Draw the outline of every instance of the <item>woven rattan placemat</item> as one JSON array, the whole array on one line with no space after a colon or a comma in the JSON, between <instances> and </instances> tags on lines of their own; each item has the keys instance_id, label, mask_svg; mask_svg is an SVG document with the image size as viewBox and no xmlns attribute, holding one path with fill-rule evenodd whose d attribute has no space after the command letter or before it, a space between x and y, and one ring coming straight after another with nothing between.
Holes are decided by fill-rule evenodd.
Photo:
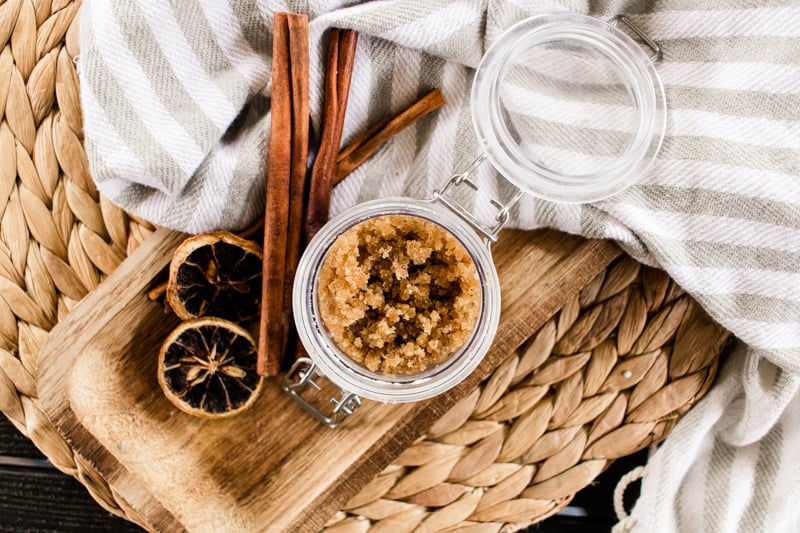
<instances>
[{"instance_id":1,"label":"woven rattan placemat","mask_svg":"<svg viewBox=\"0 0 800 533\"><path fill-rule=\"evenodd\" d=\"M615 459L664 439L680 417L705 393L715 376L720 351L727 335L664 273L623 257L592 281L485 382L463 400L330 520L330 531L434 531L457 527L484 532L518 528L556 512ZM154 227L123 212L98 194L90 177L82 140L82 124L75 59L78 55L77 24L80 1L10 0L0 3L0 375L0 409L60 470L77 478L103 507L137 523L137 514L111 491L103 479L75 453L42 413L36 387L38 353L52 327L153 232Z\"/></svg>"}]
</instances>

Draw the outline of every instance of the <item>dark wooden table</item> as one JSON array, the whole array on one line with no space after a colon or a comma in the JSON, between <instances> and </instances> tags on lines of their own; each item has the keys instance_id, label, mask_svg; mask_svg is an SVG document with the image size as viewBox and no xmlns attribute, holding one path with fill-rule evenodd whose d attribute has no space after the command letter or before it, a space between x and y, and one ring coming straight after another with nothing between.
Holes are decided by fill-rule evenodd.
<instances>
[{"instance_id":1,"label":"dark wooden table","mask_svg":"<svg viewBox=\"0 0 800 533\"><path fill-rule=\"evenodd\" d=\"M141 532L140 528L107 512L98 505L79 482L55 469L31 442L17 431L4 415L0 414L0 532L90 532L94 531ZM644 451L616 462L589 487L583 490L562 513L528 529L526 533L547 533L608 532L615 522L612 499L614 487L622 475L643 462L646 456ZM626 495L626 501L636 496L633 486Z\"/></svg>"}]
</instances>

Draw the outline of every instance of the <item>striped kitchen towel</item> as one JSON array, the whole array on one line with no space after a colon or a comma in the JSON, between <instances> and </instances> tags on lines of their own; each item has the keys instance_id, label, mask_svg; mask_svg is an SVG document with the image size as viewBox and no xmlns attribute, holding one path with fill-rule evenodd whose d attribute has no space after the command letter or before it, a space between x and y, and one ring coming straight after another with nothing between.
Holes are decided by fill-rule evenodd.
<instances>
[{"instance_id":1,"label":"striped kitchen towel","mask_svg":"<svg viewBox=\"0 0 800 533\"><path fill-rule=\"evenodd\" d=\"M648 464L641 495L631 516L619 525L645 531L800 531L800 296L800 54L800 5L794 0L713 0L486 1L388 0L369 2L269 2L262 0L86 0L82 12L80 72L87 152L98 189L125 209L157 224L191 232L247 226L263 209L269 106L272 13L294 10L310 14L312 126L319 132L322 82L322 34L333 25L361 32L344 135L348 141L379 119L402 108L433 87L441 87L449 104L396 138L334 190L332 212L372 198L393 195L427 197L451 175L464 170L479 153L470 118L469 93L474 70L487 47L515 22L541 13L575 11L606 18L624 12L662 46L665 55L658 68L664 82L669 111L664 144L654 164L637 184L606 200L585 205L560 205L525 197L510 222L520 228L549 226L590 237L614 239L638 260L662 267L742 342L709 394L681 421ZM471 205L478 215L487 216L485 197L509 195L509 187L485 164L478 173L481 192Z\"/></svg>"}]
</instances>

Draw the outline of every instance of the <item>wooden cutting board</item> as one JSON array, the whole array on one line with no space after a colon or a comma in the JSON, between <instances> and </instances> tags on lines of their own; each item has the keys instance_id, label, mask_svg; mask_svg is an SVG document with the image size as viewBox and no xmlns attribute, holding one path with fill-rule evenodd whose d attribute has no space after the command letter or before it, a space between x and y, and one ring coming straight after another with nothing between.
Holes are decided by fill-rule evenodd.
<instances>
[{"instance_id":1,"label":"wooden cutting board","mask_svg":"<svg viewBox=\"0 0 800 533\"><path fill-rule=\"evenodd\" d=\"M317 531L342 506L455 403L474 388L566 302L621 253L615 244L588 240L553 231L505 231L493 251L501 282L502 312L495 342L479 368L459 385L434 399L410 404L389 405L368 401L337 430L322 426L283 393L277 380L269 382L254 406L245 412L224 420L201 420L178 411L162 394L156 379L156 357L162 341L179 320L145 295L148 289L158 280L184 235L160 229L53 329L40 356L38 389L43 409L76 452L89 462L154 531Z\"/></svg>"}]
</instances>

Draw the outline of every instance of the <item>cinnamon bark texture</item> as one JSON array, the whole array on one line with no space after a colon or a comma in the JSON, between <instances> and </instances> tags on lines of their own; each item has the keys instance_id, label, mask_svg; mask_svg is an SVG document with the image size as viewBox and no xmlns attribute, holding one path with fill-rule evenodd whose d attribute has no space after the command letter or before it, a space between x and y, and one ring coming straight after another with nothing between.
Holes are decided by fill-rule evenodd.
<instances>
[{"instance_id":1,"label":"cinnamon bark texture","mask_svg":"<svg viewBox=\"0 0 800 533\"><path fill-rule=\"evenodd\" d=\"M396 115L387 118L374 125L345 148L338 153L336 171L334 182L339 182L375 153L385 142L426 116L444 105L445 99L441 91L436 87L410 106Z\"/></svg>"},{"instance_id":2,"label":"cinnamon bark texture","mask_svg":"<svg viewBox=\"0 0 800 533\"><path fill-rule=\"evenodd\" d=\"M290 247L299 247L299 238L291 236L292 212L296 218L298 209L302 212L303 184L307 159L308 141L308 22L304 15L276 13L274 21L272 79L272 112L267 169L262 296L257 370L260 375L275 376L280 372L286 342L285 337L290 321L290 302L285 300L287 285L291 285L292 277L286 274L290 267L293 274L299 252L288 252ZM293 246L290 240L296 238L298 243Z\"/></svg>"},{"instance_id":3,"label":"cinnamon bark texture","mask_svg":"<svg viewBox=\"0 0 800 533\"><path fill-rule=\"evenodd\" d=\"M305 199L307 192L309 125L309 57L308 20L304 16L289 17L289 29L290 39L293 125L292 132L292 152L289 203L289 221L287 231L287 244L283 307L283 328L281 354L286 354L294 342L294 334L292 311L292 292L293 282L303 247L302 239Z\"/></svg>"},{"instance_id":4,"label":"cinnamon bark texture","mask_svg":"<svg viewBox=\"0 0 800 533\"><path fill-rule=\"evenodd\" d=\"M311 174L310 187L305 224L305 242L308 243L328 219L331 191L336 173L336 163L341 140L357 43L357 33L351 30L332 29L330 33L326 64L323 116L320 144Z\"/></svg>"}]
</instances>

